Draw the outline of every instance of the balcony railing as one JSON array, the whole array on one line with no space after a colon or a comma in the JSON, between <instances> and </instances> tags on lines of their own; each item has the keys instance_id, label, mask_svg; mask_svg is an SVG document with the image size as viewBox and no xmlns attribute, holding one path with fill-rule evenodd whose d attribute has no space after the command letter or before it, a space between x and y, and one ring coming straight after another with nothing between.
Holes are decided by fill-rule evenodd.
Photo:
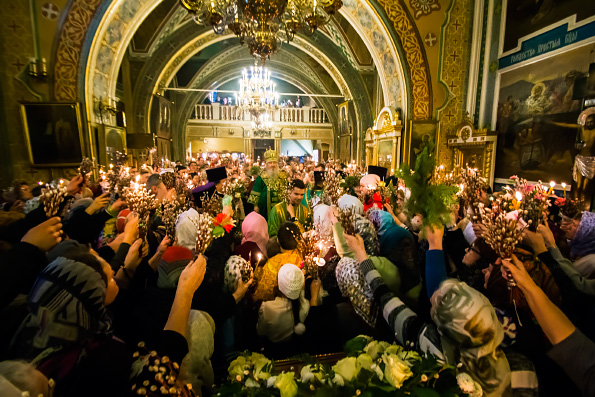
<instances>
[{"instance_id":1,"label":"balcony railing","mask_svg":"<svg viewBox=\"0 0 595 397\"><path fill-rule=\"evenodd\" d=\"M216 103L212 104L196 104L192 120L209 120L232 121L250 121L250 117L249 113L238 106L222 105ZM301 108L280 108L273 113L273 121L288 123L301 123L328 124L329 120L325 110L321 108L310 108L305 106Z\"/></svg>"}]
</instances>

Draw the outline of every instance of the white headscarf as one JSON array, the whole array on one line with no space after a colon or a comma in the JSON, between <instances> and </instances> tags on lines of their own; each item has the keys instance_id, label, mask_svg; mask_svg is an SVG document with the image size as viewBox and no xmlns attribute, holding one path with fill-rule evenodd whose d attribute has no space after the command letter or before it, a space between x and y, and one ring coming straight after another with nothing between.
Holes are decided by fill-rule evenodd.
<instances>
[{"instance_id":1,"label":"white headscarf","mask_svg":"<svg viewBox=\"0 0 595 397\"><path fill-rule=\"evenodd\" d=\"M354 208L356 214L363 215L364 210L364 206L362 202L356 197L351 195L345 194L339 198L338 203L339 208L345 210L350 208Z\"/></svg>"},{"instance_id":2,"label":"white headscarf","mask_svg":"<svg viewBox=\"0 0 595 397\"><path fill-rule=\"evenodd\" d=\"M180 215L177 221L175 234L176 232L177 245L188 249L194 251L196 247L197 231L196 224L190 219L197 219L199 216L198 212L192 208L180 214Z\"/></svg>"}]
</instances>

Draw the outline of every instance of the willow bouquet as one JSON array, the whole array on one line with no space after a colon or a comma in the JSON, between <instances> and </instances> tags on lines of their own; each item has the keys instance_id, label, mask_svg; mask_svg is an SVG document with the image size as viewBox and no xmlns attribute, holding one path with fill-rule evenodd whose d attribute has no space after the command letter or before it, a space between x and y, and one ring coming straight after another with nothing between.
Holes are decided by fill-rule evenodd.
<instances>
[{"instance_id":1,"label":"willow bouquet","mask_svg":"<svg viewBox=\"0 0 595 397\"><path fill-rule=\"evenodd\" d=\"M459 196L462 200L466 211L467 208L472 208L473 212L471 220L476 221L481 220L482 214L481 197L484 191L487 187L487 181L480 174L476 168L467 167L461 171L460 177L462 188Z\"/></svg>"},{"instance_id":2,"label":"willow bouquet","mask_svg":"<svg viewBox=\"0 0 595 397\"><path fill-rule=\"evenodd\" d=\"M213 238L212 231L213 233L213 223L212 219L208 214L204 213L199 213L197 217L193 217L189 218L193 222L197 229L196 244L195 252L198 254L204 254L204 253L210 244Z\"/></svg>"},{"instance_id":3,"label":"willow bouquet","mask_svg":"<svg viewBox=\"0 0 595 397\"><path fill-rule=\"evenodd\" d=\"M352 206L344 209L339 207L338 211L338 215L337 220L341 223L344 233L351 235L356 235L355 226L355 210Z\"/></svg>"},{"instance_id":4,"label":"willow bouquet","mask_svg":"<svg viewBox=\"0 0 595 397\"><path fill-rule=\"evenodd\" d=\"M139 238L144 239L146 235L151 212L157 207L157 203L153 195L147 190L145 185L141 184L138 189L129 190L126 198L128 205L132 212L136 213L139 218Z\"/></svg>"},{"instance_id":5,"label":"willow bouquet","mask_svg":"<svg viewBox=\"0 0 595 397\"><path fill-rule=\"evenodd\" d=\"M517 244L520 242L523 230L519 227L517 218L507 216L506 212L501 210L500 203L496 202L493 207L494 211L486 211L482 223L486 226L486 230L483 234L483 238L498 255L503 259L510 260ZM509 276L508 281L509 288L516 285L513 279Z\"/></svg>"},{"instance_id":6,"label":"willow bouquet","mask_svg":"<svg viewBox=\"0 0 595 397\"><path fill-rule=\"evenodd\" d=\"M51 218L58 215L59 208L62 203L67 195L67 189L60 185L54 187L47 185L42 190L40 197L40 202L43 206L47 218Z\"/></svg>"},{"instance_id":7,"label":"willow bouquet","mask_svg":"<svg viewBox=\"0 0 595 397\"><path fill-rule=\"evenodd\" d=\"M322 202L327 205L332 206L337 206L339 198L343 195L342 180L339 174L332 168L327 170L325 174L325 179L323 183L323 187Z\"/></svg>"},{"instance_id":8,"label":"willow bouquet","mask_svg":"<svg viewBox=\"0 0 595 397\"><path fill-rule=\"evenodd\" d=\"M174 199L169 199L164 202L161 217L165 227L166 233L172 240L172 242L175 237L175 231L177 220L180 214L185 210L178 200Z\"/></svg>"}]
</instances>

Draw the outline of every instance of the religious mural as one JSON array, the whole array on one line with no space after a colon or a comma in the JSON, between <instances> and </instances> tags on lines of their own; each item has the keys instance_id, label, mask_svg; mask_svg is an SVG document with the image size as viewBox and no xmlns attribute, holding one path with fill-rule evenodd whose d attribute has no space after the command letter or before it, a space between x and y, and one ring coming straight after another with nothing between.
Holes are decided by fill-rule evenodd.
<instances>
[{"instance_id":1,"label":"religious mural","mask_svg":"<svg viewBox=\"0 0 595 397\"><path fill-rule=\"evenodd\" d=\"M589 66L589 52L593 46L585 46L513 70L501 73L497 115L498 146L495 178L507 178L512 175L521 174L526 178L534 181L551 179L571 182L573 159L576 153L575 142L578 128L577 119L580 112L580 101L574 93L576 80L585 76Z\"/></svg>"}]
</instances>

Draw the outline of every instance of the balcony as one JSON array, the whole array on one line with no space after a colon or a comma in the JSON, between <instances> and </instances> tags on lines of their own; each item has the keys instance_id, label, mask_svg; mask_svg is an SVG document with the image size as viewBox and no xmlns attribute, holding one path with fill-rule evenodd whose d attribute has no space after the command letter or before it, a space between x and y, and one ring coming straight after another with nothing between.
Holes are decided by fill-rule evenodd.
<instances>
[{"instance_id":1,"label":"balcony","mask_svg":"<svg viewBox=\"0 0 595 397\"><path fill-rule=\"evenodd\" d=\"M196 104L192 117L189 120L189 124L202 124L207 122L211 125L232 125L236 126L251 125L250 115L247 111L243 111L239 106L221 105L217 103L211 104ZM308 125L312 125L316 127L331 127L328 117L324 109L320 108L311 108L305 106L301 108L280 108L273 113L273 121L279 127L297 126L304 127Z\"/></svg>"}]
</instances>

